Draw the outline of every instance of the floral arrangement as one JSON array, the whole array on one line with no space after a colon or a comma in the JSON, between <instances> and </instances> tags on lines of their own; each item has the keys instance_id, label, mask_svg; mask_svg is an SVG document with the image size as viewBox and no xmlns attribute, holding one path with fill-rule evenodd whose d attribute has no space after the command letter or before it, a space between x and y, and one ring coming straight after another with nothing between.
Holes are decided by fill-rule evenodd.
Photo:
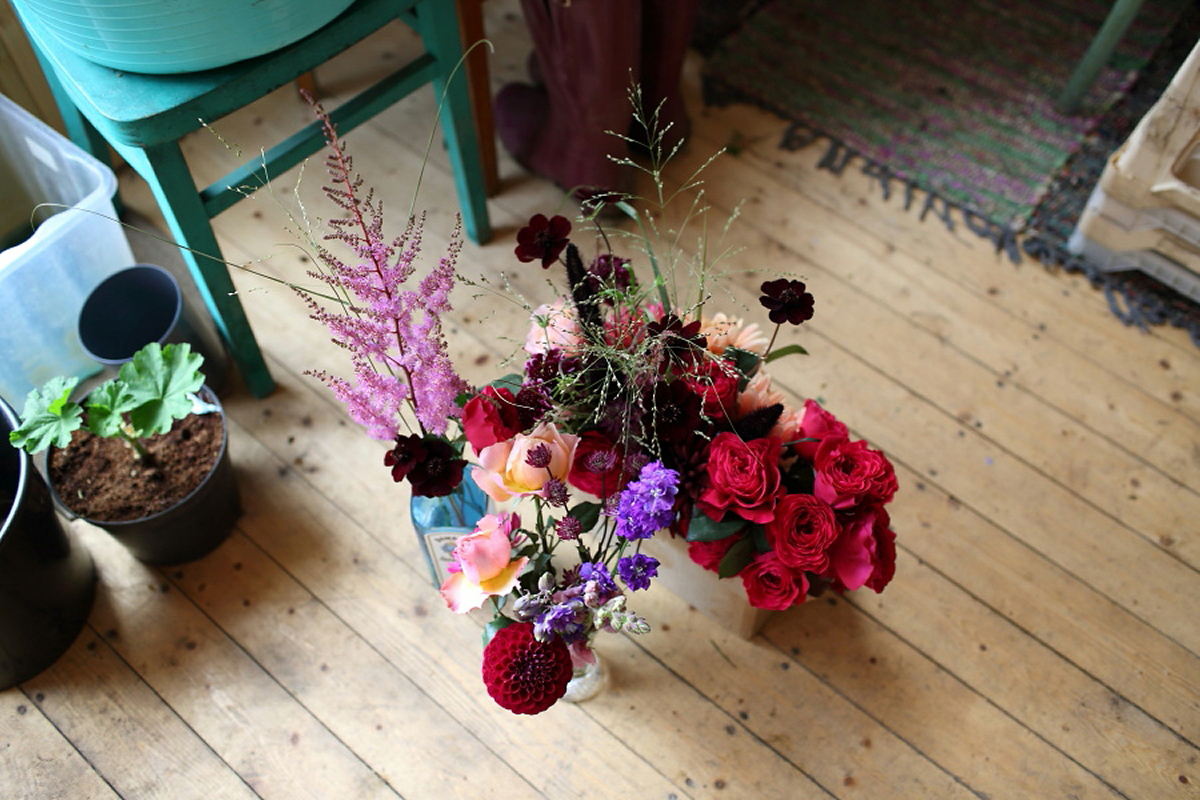
<instances>
[{"instance_id":1,"label":"floral arrangement","mask_svg":"<svg viewBox=\"0 0 1200 800\"><path fill-rule=\"evenodd\" d=\"M690 305L680 301L646 236L640 243L653 277L642 284L631 261L611 247L615 236L592 218L588 259L572 239L573 223L561 216L535 215L517 236L516 259L564 278L561 295L532 312L520 372L472 388L454 372L441 328L462 243L457 232L446 254L423 277L416 274L423 219L413 217L398 240L384 239L381 208L352 170L351 161L326 120L332 185L325 192L345 213L328 237L351 247L356 259L344 262L322 247L315 277L328 285L340 304L331 311L302 289L313 314L351 355L354 381L318 373L371 435L391 443L383 461L395 481L408 481L415 496L453 498L463 481L472 481L503 509L485 516L455 544L451 574L440 590L450 610L461 614L490 606L481 671L489 694L502 706L517 713L538 713L562 698L573 675L593 658L589 644L599 631L647 632L650 624L628 607L629 597L650 586L660 564L640 547L653 536L686 536L690 557L722 578L738 578L753 606L782 610L828 590L883 589L894 575L894 537L885 507L898 489L894 470L884 455L850 436L845 426L813 400L792 408L766 370L777 358L805 352L797 345L773 347L781 326L802 324L813 315L814 297L799 280L784 278L762 282L760 302L775 328L770 336L755 323L706 309L711 300L702 290ZM644 225L647 218L619 198L613 204Z\"/></svg>"}]
</instances>

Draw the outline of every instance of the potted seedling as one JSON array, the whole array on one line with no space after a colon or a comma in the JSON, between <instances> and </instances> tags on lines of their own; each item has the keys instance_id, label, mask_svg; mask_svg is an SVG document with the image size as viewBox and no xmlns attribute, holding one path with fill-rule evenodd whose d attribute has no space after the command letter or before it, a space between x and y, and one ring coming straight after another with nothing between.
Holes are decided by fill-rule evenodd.
<instances>
[{"instance_id":1,"label":"potted seedling","mask_svg":"<svg viewBox=\"0 0 1200 800\"><path fill-rule=\"evenodd\" d=\"M162 346L151 342L120 368L118 376L92 389L80 403L71 399L78 380L58 376L27 396L20 426L9 437L12 444L33 454L47 449L46 474L60 508L109 532L143 562L169 565L199 558L218 546L228 535L240 512L237 487L228 453L223 411L199 370L204 359L185 343Z\"/></svg>"}]
</instances>

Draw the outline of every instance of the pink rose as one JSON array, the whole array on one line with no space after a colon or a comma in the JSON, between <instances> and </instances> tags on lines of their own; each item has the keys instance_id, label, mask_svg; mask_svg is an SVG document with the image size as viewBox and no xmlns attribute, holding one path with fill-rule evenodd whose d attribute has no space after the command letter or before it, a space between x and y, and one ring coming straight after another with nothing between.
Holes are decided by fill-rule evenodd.
<instances>
[{"instance_id":1,"label":"pink rose","mask_svg":"<svg viewBox=\"0 0 1200 800\"><path fill-rule=\"evenodd\" d=\"M708 358L697 364L684 379L691 390L702 398L704 416L719 421L733 414L736 407L738 394L738 376L735 368L723 360Z\"/></svg>"},{"instance_id":2,"label":"pink rose","mask_svg":"<svg viewBox=\"0 0 1200 800\"><path fill-rule=\"evenodd\" d=\"M596 429L582 433L577 444L573 464L569 473L568 480L571 485L598 498L606 498L614 495L622 489L628 476L623 474L624 452L607 435ZM603 460L605 454L611 454L611 462L607 468L598 472L594 469L596 461Z\"/></svg>"},{"instance_id":3,"label":"pink rose","mask_svg":"<svg viewBox=\"0 0 1200 800\"><path fill-rule=\"evenodd\" d=\"M480 469L471 471L472 477L484 492L498 502L503 502L514 496L540 495L551 478L565 483L573 461L578 439L576 435L559 433L554 423L542 423L527 434L517 434L509 440L498 442L485 448L479 453ZM547 466L533 467L528 460L531 450L545 445Z\"/></svg>"},{"instance_id":4,"label":"pink rose","mask_svg":"<svg viewBox=\"0 0 1200 800\"><path fill-rule=\"evenodd\" d=\"M706 466L709 487L704 490L697 502L698 506L714 520L719 520L728 510L745 519L754 522L765 523L771 521L780 491L780 470L781 442L773 437L765 437L745 442L734 433L722 432L712 439Z\"/></svg>"},{"instance_id":5,"label":"pink rose","mask_svg":"<svg viewBox=\"0 0 1200 800\"><path fill-rule=\"evenodd\" d=\"M442 586L440 591L449 608L456 613L464 613L481 607L488 597L505 595L516 588L518 575L528 562L528 558L511 559L512 533L519 527L519 519L514 513L497 515L485 515L477 524L475 531L458 538L453 554L457 562L450 567L452 573Z\"/></svg>"},{"instance_id":6,"label":"pink rose","mask_svg":"<svg viewBox=\"0 0 1200 800\"><path fill-rule=\"evenodd\" d=\"M794 569L816 573L823 573L828 566L827 551L837 538L840 532L833 509L825 502L809 494L791 494L783 497L777 505L774 518L766 524L765 529L769 541L776 555L783 564Z\"/></svg>"},{"instance_id":7,"label":"pink rose","mask_svg":"<svg viewBox=\"0 0 1200 800\"><path fill-rule=\"evenodd\" d=\"M834 580L835 587L853 590L865 585L880 593L894 575L895 565L895 534L890 529L890 519L885 509L877 507L860 514L843 523L841 534L829 551L829 567L825 575Z\"/></svg>"},{"instance_id":8,"label":"pink rose","mask_svg":"<svg viewBox=\"0 0 1200 800\"><path fill-rule=\"evenodd\" d=\"M815 441L799 442L794 447L795 452L807 460L812 462L819 447L823 441L830 438L839 439L849 439L847 427L831 413L824 409L812 399L807 399L805 403L803 415L795 438L804 439L815 439Z\"/></svg>"},{"instance_id":9,"label":"pink rose","mask_svg":"<svg viewBox=\"0 0 1200 800\"><path fill-rule=\"evenodd\" d=\"M508 388L487 386L480 393L471 398L464 406L462 416L462 424L467 439L477 456L485 447L511 438L520 431L519 411L513 394Z\"/></svg>"},{"instance_id":10,"label":"pink rose","mask_svg":"<svg viewBox=\"0 0 1200 800\"><path fill-rule=\"evenodd\" d=\"M793 570L781 562L774 553L761 553L740 574L750 604L755 607L771 610L781 611L803 602L808 589L808 583L803 573Z\"/></svg>"},{"instance_id":11,"label":"pink rose","mask_svg":"<svg viewBox=\"0 0 1200 800\"><path fill-rule=\"evenodd\" d=\"M898 484L892 464L880 451L870 449L864 440L855 441L827 439L818 449L814 458L815 477L813 493L839 511L858 506L882 505L890 501L897 490Z\"/></svg>"}]
</instances>

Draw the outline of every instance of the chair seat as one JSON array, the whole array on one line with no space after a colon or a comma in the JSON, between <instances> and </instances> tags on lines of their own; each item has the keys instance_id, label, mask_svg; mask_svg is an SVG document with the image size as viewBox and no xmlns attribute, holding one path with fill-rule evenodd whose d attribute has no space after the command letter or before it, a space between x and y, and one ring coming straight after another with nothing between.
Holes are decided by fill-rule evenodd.
<instances>
[{"instance_id":1,"label":"chair seat","mask_svg":"<svg viewBox=\"0 0 1200 800\"><path fill-rule=\"evenodd\" d=\"M449 154L467 235L481 244L490 238L485 184L465 73L454 78L462 53L456 7L450 0L357 0L337 18L313 34L275 52L212 70L178 74L139 74L117 70L91 62L65 47L19 0L12 1L42 63L71 139L106 162L110 144L148 183L224 341L252 393L264 397L274 386L220 253L209 219L242 199L246 189L265 186L270 175L279 175L320 150L325 145L321 123L316 120L202 190L197 189L178 144L180 138L292 82L398 18L419 32L426 51L332 110L329 116L344 134L427 84L441 101L441 131Z\"/></svg>"},{"instance_id":2,"label":"chair seat","mask_svg":"<svg viewBox=\"0 0 1200 800\"><path fill-rule=\"evenodd\" d=\"M89 61L68 48L57 45L52 33L32 14L22 14L22 21L35 44L59 74L72 78L63 85L70 97L108 140L140 147L178 139L197 128L196 120L210 122L228 114L309 72L396 18L402 8L411 9L415 0L359 0L331 23L307 37L276 52L202 72L159 75L124 72Z\"/></svg>"}]
</instances>

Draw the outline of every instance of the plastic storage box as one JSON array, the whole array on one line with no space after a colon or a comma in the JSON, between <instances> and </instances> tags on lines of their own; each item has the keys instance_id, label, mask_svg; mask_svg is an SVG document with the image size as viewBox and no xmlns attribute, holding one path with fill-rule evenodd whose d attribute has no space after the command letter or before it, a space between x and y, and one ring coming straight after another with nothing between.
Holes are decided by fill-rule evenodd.
<instances>
[{"instance_id":1,"label":"plastic storage box","mask_svg":"<svg viewBox=\"0 0 1200 800\"><path fill-rule=\"evenodd\" d=\"M0 306L0 394L20 412L27 392L58 374L85 376L98 372L100 365L85 354L77 334L77 316L90 290L110 274L135 262L112 202L117 183L113 171L0 94L0 247ZM40 204L54 205L35 211Z\"/></svg>"}]
</instances>

